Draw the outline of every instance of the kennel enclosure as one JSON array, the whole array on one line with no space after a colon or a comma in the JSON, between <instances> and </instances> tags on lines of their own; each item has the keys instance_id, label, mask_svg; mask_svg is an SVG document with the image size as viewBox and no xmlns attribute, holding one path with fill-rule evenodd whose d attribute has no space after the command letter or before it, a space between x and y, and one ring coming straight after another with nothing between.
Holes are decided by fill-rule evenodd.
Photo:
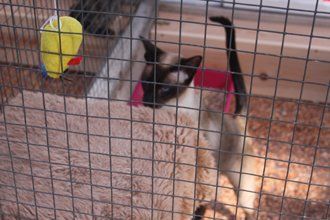
<instances>
[{"instance_id":1,"label":"kennel enclosure","mask_svg":"<svg viewBox=\"0 0 330 220\"><path fill-rule=\"evenodd\" d=\"M0 134L0 215L5 219L24 217L34 219L59 218L63 216L70 218L113 218L116 208L130 219L145 213L145 218L175 219L180 214L191 220L199 204L208 200L200 197L202 187L214 190L212 198L215 202L205 212L205 219L244 218L246 214L238 202L232 185L222 171L202 165L198 162L204 150L189 138L198 140L202 132L198 121L192 122L178 114L180 106L172 106L163 122L159 110L131 107L131 97L141 79L146 63L140 35L150 39L154 44L167 52L178 53L182 56L203 55L200 71L221 71L229 74L242 74L246 83L248 100L246 113L236 116L241 121L242 131L230 135L244 138L244 146L253 148L253 153L248 155L244 151L238 154L255 158L259 172L248 174L256 177L254 219L328 219L330 206L330 110L329 106L330 74L330 3L326 0L249 1L139 0L111 1L99 0L1 0L0 5L0 79L1 105ZM84 28L83 41L78 54L83 57L82 64L71 68L58 80L42 77L40 67L40 27L51 15L64 16L68 15L78 19ZM237 52L243 71L239 73L230 73L226 55L225 34L223 27L209 21L207 17L221 15L233 21L236 34ZM217 109L223 117L233 117L233 101L229 110ZM230 93L234 96L233 90L223 91L201 88L202 93ZM204 169L208 176L207 180L199 176L199 169ZM172 186L167 190L161 190L162 184ZM180 209L181 204L189 204L187 210ZM161 207L162 200L168 201L168 206ZM171 155L162 157L163 150ZM192 132L193 136L184 136L186 132ZM197 106L196 111L202 112L201 106ZM140 150L147 148L145 156ZM244 174L241 168L238 175ZM122 170L118 164L124 164Z\"/></svg>"}]
</instances>

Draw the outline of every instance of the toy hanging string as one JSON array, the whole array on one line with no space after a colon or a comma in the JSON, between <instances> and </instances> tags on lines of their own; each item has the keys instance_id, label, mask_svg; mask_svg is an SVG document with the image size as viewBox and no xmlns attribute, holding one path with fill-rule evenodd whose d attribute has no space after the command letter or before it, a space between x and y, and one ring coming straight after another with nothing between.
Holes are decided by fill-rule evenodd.
<instances>
[{"instance_id":1,"label":"toy hanging string","mask_svg":"<svg viewBox=\"0 0 330 220\"><path fill-rule=\"evenodd\" d=\"M42 63L41 65L42 75L44 78L48 76L52 78L59 78L67 70L69 66L73 65L77 65L81 62L82 58L81 56L75 57L78 52L82 41L82 27L79 21L71 17L67 16L58 16L58 12L55 10L58 10L57 0L53 0L55 9L54 15L48 18L40 28L41 38L40 46L41 52L41 57Z\"/></svg>"},{"instance_id":2,"label":"toy hanging string","mask_svg":"<svg viewBox=\"0 0 330 220\"><path fill-rule=\"evenodd\" d=\"M41 29L41 33L42 32L44 28L48 23L51 27L51 28L58 31L58 28L54 26L54 21L59 21L60 26L59 24L60 30L61 30L62 25L61 21L58 17L57 14L58 14L56 10L58 9L57 0L53 0L53 5L55 6L54 15L48 18L43 24L40 29Z\"/></svg>"}]
</instances>

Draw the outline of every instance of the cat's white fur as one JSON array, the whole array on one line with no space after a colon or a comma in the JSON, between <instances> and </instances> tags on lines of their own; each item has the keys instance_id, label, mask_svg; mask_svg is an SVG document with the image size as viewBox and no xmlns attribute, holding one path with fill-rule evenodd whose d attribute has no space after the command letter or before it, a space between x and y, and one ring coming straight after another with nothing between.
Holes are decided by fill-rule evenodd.
<instances>
[{"instance_id":1,"label":"cat's white fur","mask_svg":"<svg viewBox=\"0 0 330 220\"><path fill-rule=\"evenodd\" d=\"M175 72L170 72L167 77L168 80L172 82L177 82L183 84L185 80L189 79L188 78L188 75L182 71L173 71ZM179 73L179 78L178 76Z\"/></svg>"},{"instance_id":2,"label":"cat's white fur","mask_svg":"<svg viewBox=\"0 0 330 220\"><path fill-rule=\"evenodd\" d=\"M167 105L172 105L176 107L178 104L179 109L184 109L186 110L190 108L196 109L197 100L195 96L201 95L200 94L199 90L194 88L193 81L189 86L178 98L178 100L175 98L173 98L166 102ZM186 75L185 73L182 74ZM195 110L194 112L196 112Z\"/></svg>"},{"instance_id":3,"label":"cat's white fur","mask_svg":"<svg viewBox=\"0 0 330 220\"><path fill-rule=\"evenodd\" d=\"M252 214L254 211L254 203L256 196L255 190L256 180L255 181L256 169L255 158L250 156L246 156L247 153L251 155L252 151L251 146L248 140L244 140L244 136L245 119L239 118L240 117L234 118L230 115L225 114L222 118L222 112L199 111L200 108L205 109L206 108L203 95L202 100L204 102L200 102L200 89L194 87L192 82L187 89L178 97L178 101L174 98L168 101L166 105L178 106L178 114L190 114L190 117L197 121L200 118L199 128L202 130L200 134L205 135L209 143L209 147L214 153L220 171L225 173L237 191L239 188L238 200L238 204L245 210L247 214ZM211 100L211 102L223 102L223 98L219 100ZM214 111L220 111L223 109L211 109ZM222 133L233 134L235 135L225 135ZM221 154L218 153L221 148ZM245 154L243 158L241 154Z\"/></svg>"}]
</instances>

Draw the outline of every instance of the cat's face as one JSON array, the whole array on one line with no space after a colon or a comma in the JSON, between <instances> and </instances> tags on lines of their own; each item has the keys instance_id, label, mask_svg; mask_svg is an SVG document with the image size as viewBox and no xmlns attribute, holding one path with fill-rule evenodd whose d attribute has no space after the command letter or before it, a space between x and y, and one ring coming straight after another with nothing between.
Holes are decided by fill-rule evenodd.
<instances>
[{"instance_id":1,"label":"cat's face","mask_svg":"<svg viewBox=\"0 0 330 220\"><path fill-rule=\"evenodd\" d=\"M202 60L202 56L195 56L188 58L180 58L177 54L167 53L154 45L150 41L143 38L143 42L145 49L145 59L147 62L146 66L142 75L142 85L144 93L143 100L144 105L154 108L160 108L164 104L168 103L178 98L184 94L194 78L196 71Z\"/></svg>"}]
</instances>

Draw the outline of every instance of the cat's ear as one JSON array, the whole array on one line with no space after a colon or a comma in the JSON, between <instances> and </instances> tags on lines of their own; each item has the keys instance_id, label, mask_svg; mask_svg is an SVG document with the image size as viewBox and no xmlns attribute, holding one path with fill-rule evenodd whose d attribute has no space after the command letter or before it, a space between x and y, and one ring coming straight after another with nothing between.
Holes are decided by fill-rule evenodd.
<instances>
[{"instance_id":1,"label":"cat's ear","mask_svg":"<svg viewBox=\"0 0 330 220\"><path fill-rule=\"evenodd\" d=\"M197 70L197 69L201 63L202 59L202 56L192 56L194 57L186 58L182 58L180 63L183 67L184 70L187 75L188 73L189 79L193 80L191 79L194 77Z\"/></svg>"},{"instance_id":2,"label":"cat's ear","mask_svg":"<svg viewBox=\"0 0 330 220\"><path fill-rule=\"evenodd\" d=\"M144 56L146 61L151 62L159 62L159 57L164 53L161 49L157 47L149 40L141 36L140 35L140 39L141 39L145 49L145 54Z\"/></svg>"}]
</instances>

